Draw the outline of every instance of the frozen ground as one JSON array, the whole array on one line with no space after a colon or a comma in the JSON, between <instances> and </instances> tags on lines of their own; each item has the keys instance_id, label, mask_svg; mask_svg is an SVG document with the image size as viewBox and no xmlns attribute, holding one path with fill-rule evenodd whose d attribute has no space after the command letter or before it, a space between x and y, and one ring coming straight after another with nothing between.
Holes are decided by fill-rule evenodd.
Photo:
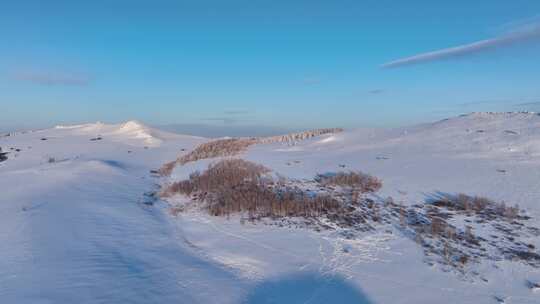
<instances>
[{"instance_id":1,"label":"frozen ground","mask_svg":"<svg viewBox=\"0 0 540 304\"><path fill-rule=\"evenodd\" d=\"M423 253L413 241L390 229L367 234L355 239L345 239L336 231L315 232L308 229L282 228L256 223L241 224L238 218L215 218L199 212L182 213L176 217L169 214L167 204L146 195L164 181L149 172L200 144L206 139L172 134L149 128L134 121L119 125L91 124L12 134L0 139L0 146L9 158L0 163L0 298L7 303L327 303L455 303L540 303L540 294L527 287L526 280L540 282L540 271L519 262L506 261L483 263L477 269L485 280L467 278L425 263ZM263 164L288 177L302 179L329 171L357 169L379 177L385 182L380 197L390 196L406 205L421 203L440 192L477 194L519 205L540 225L540 116L533 113L478 113L414 127L389 130L355 130L319 137L292 145L273 144L252 146L242 157ZM176 167L171 179L183 178L196 169L206 168L211 159ZM529 241L540 247L538 237Z\"/></svg>"}]
</instances>

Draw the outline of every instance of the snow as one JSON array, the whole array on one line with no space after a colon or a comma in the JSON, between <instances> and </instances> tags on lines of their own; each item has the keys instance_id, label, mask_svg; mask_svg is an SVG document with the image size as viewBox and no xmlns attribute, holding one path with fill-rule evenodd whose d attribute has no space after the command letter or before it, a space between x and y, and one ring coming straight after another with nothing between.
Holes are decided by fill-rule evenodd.
<instances>
[{"instance_id":1,"label":"snow","mask_svg":"<svg viewBox=\"0 0 540 304\"><path fill-rule=\"evenodd\" d=\"M540 165L540 148L537 144L540 139L540 116L535 113L521 113L487 114L483 113L464 116L426 125L390 130L353 130L300 143L288 148L281 145L258 146L250 150L245 158L265 165L284 175L299 178L312 178L315 174L340 170L360 170L382 178L384 182L383 194L408 202L422 202L432 194L439 191L452 193L461 192L486 196L495 199L518 204L523 207L537 207L537 203L540 199L540 188L536 186L540 177L540 171L532 169ZM519 135L509 135L505 130L516 130ZM475 132L484 129L483 133Z\"/></svg>"},{"instance_id":2,"label":"snow","mask_svg":"<svg viewBox=\"0 0 540 304\"><path fill-rule=\"evenodd\" d=\"M335 231L316 232L305 228L287 228L255 223L242 223L238 217L218 218L194 210L174 216L169 214L167 202L151 200L146 193L156 190L159 184L167 181L152 175L150 171L190 150L207 139L169 133L148 127L139 122L130 121L122 124L93 123L20 133L0 138L0 147L7 152L8 160L0 163L0 297L4 303L381 303L430 303L447 299L462 303L496 303L495 297L504 299L505 303L539 303L538 293L531 290L525 282L540 282L540 271L518 262L504 261L480 264L477 270L485 280L471 280L426 264L423 253L413 241L391 229L368 233L357 239L347 239ZM522 206L540 225L540 116L535 113L475 113L434 123L390 130L374 129L348 130L341 133L324 135L290 145L276 143L255 145L240 157L260 163L289 178L310 179L318 173L342 170L361 170L381 178L385 184L378 195L383 198L389 196L405 204L422 203L439 192L476 194ZM203 169L214 160L203 160L175 168L171 180L184 178L194 170ZM538 237L529 241L540 247Z\"/></svg>"},{"instance_id":3,"label":"snow","mask_svg":"<svg viewBox=\"0 0 540 304\"><path fill-rule=\"evenodd\" d=\"M158 130L151 128L137 121L128 121L124 123L109 125L99 122L87 124L63 126L61 125L55 127L56 130L63 130L70 131L69 134L104 136L108 137L114 140L126 143L130 143L136 145L143 145L155 147L160 145L164 140L178 138L188 138L191 136L179 136L179 135Z\"/></svg>"}]
</instances>

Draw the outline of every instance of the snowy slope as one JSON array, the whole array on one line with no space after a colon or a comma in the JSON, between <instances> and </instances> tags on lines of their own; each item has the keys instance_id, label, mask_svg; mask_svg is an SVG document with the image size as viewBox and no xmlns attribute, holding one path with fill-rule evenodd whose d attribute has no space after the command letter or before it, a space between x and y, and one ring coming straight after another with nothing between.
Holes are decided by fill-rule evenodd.
<instances>
[{"instance_id":1,"label":"snowy slope","mask_svg":"<svg viewBox=\"0 0 540 304\"><path fill-rule=\"evenodd\" d=\"M340 170L339 165L346 165L345 169L353 169L368 172L383 179L385 185L382 193L409 202L421 202L430 194L438 191L447 192L462 192L487 196L496 199L518 204L524 207L537 208L540 200L540 187L537 187L540 176L540 170L535 170L540 164L540 116L535 113L475 113L425 125L391 130L354 130L304 142L289 147L280 145L255 147L245 157L270 167L283 174L300 178L311 178L317 173Z\"/></svg>"},{"instance_id":2,"label":"snowy slope","mask_svg":"<svg viewBox=\"0 0 540 304\"><path fill-rule=\"evenodd\" d=\"M384 185L379 194L382 198L389 196L406 205L423 203L439 193L482 195L511 204L518 204L539 221L540 215L540 169L540 157L537 143L540 138L540 115L533 113L475 113L430 124L390 130L352 130L297 143L293 145L275 144L254 146L241 157L264 165L284 176L300 179L311 179L318 173L333 172L341 170L360 170L382 178ZM281 278L288 273L307 270L346 277L374 303L433 303L443 297L465 303L496 303L495 296L507 299L506 303L536 303L539 297L525 286L525 280L540 280L540 271L517 264L482 265L479 270L487 281L471 281L423 264L424 256L412 241L395 234L366 235L364 239L348 240L335 233L315 233L301 230L285 231L281 228L267 235L272 228L244 227L234 220L223 221L203 215L191 215L181 216L180 223L189 239L217 261L221 261L247 276L267 278ZM182 179L196 169L203 169L214 160L204 160L177 168L172 179ZM539 248L540 244L538 237L529 240ZM218 230L222 235L211 237ZM212 229L206 228L211 223Z\"/></svg>"},{"instance_id":3,"label":"snowy slope","mask_svg":"<svg viewBox=\"0 0 540 304\"><path fill-rule=\"evenodd\" d=\"M116 125L92 124L59 127L0 138L0 146L9 158L0 165L0 241L3 245L0 261L0 298L7 303L327 303L456 303L497 303L496 296L507 303L539 303L540 295L526 286L525 280L540 281L540 271L522 264L505 261L478 265L484 280L470 279L427 265L422 252L413 241L397 233L383 230L350 240L335 231L318 232L301 228L283 228L256 223L241 224L238 218L216 218L197 211L171 216L167 204L148 195L166 180L153 176L150 171L192 149L207 139L172 134L153 129L134 121ZM425 202L432 195L441 192L478 194L520 205L540 223L540 116L534 113L476 113L425 125L389 130L353 130L314 138L291 145L275 143L255 145L240 157L262 164L290 178L311 179L316 173L357 169L380 177L385 185L378 195L382 198L389 196L408 205ZM180 179L197 169L204 169L212 160L203 160L177 167L170 179ZM539 239L529 240L540 248Z\"/></svg>"},{"instance_id":4,"label":"snowy slope","mask_svg":"<svg viewBox=\"0 0 540 304\"><path fill-rule=\"evenodd\" d=\"M56 130L65 130L69 132L69 134L90 135L94 135L97 137L104 136L117 141L139 145L143 144L149 146L159 146L162 142L164 140L170 139L189 138L189 136L182 136L172 133L170 133L148 127L137 121L129 121L124 123L115 125L108 125L100 122L88 124L63 126L61 125L55 127Z\"/></svg>"},{"instance_id":5,"label":"snowy slope","mask_svg":"<svg viewBox=\"0 0 540 304\"><path fill-rule=\"evenodd\" d=\"M242 285L233 284L234 278L230 273L191 254L177 240L176 228L170 224L167 214L157 205L151 206L152 200L143 193L154 190L156 180L149 175L149 170L159 166L163 159L175 157L180 148L188 149L203 140L184 136L159 137L160 149L144 148L146 144L158 142L152 138L145 136L130 123L120 125L93 124L44 130L7 137L0 140L1 147L21 149L8 154L8 160L0 165L0 181L2 192L0 196L0 241L3 245L0 267L0 297L4 303L147 303L156 301L162 303L177 303L179 299L199 303L216 302L219 294L207 290L208 285L218 285L233 296ZM102 140L90 141L97 135L102 136ZM52 157L56 159L53 164L47 160Z\"/></svg>"}]
</instances>

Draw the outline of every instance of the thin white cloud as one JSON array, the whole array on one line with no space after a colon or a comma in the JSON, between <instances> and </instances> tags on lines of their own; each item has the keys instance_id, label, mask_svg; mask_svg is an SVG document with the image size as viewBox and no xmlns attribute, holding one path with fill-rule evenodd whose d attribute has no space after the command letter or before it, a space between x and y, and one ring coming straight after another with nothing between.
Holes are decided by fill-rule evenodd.
<instances>
[{"instance_id":1,"label":"thin white cloud","mask_svg":"<svg viewBox=\"0 0 540 304\"><path fill-rule=\"evenodd\" d=\"M532 102L521 103L514 105L517 106L531 106L540 107L540 101L534 101Z\"/></svg>"},{"instance_id":2,"label":"thin white cloud","mask_svg":"<svg viewBox=\"0 0 540 304\"><path fill-rule=\"evenodd\" d=\"M12 78L19 81L27 82L40 85L45 85L52 86L57 85L80 86L85 86L90 82L89 77L83 74L63 72L57 71L35 70L17 70L12 74Z\"/></svg>"},{"instance_id":3,"label":"thin white cloud","mask_svg":"<svg viewBox=\"0 0 540 304\"><path fill-rule=\"evenodd\" d=\"M305 77L302 79L302 83L305 85L317 85L321 84L322 80L320 77L316 76L307 76L309 77Z\"/></svg>"},{"instance_id":4,"label":"thin white cloud","mask_svg":"<svg viewBox=\"0 0 540 304\"><path fill-rule=\"evenodd\" d=\"M374 89L369 91L367 92L374 95L376 95L381 94L385 92L383 89Z\"/></svg>"},{"instance_id":5,"label":"thin white cloud","mask_svg":"<svg viewBox=\"0 0 540 304\"><path fill-rule=\"evenodd\" d=\"M455 57L468 55L509 46L538 39L540 39L540 23L538 22L526 25L522 25L519 29L497 37L479 41L464 45L449 48L420 54L388 62L380 66L383 68L394 68L403 66L430 62Z\"/></svg>"},{"instance_id":6,"label":"thin white cloud","mask_svg":"<svg viewBox=\"0 0 540 304\"><path fill-rule=\"evenodd\" d=\"M223 114L230 115L242 115L251 113L247 110L228 110L223 112L225 113Z\"/></svg>"},{"instance_id":7,"label":"thin white cloud","mask_svg":"<svg viewBox=\"0 0 540 304\"><path fill-rule=\"evenodd\" d=\"M213 117L203 118L200 120L205 121L214 121L221 122L224 124L234 124L241 120L239 119L230 117L226 117L224 116L222 117Z\"/></svg>"}]
</instances>

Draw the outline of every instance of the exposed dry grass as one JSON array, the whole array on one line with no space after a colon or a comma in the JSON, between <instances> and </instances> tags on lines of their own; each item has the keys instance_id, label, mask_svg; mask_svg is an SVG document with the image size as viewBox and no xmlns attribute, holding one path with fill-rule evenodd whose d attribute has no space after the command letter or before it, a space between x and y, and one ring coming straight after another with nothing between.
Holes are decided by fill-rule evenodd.
<instances>
[{"instance_id":1,"label":"exposed dry grass","mask_svg":"<svg viewBox=\"0 0 540 304\"><path fill-rule=\"evenodd\" d=\"M339 172L335 173L319 174L317 177L318 182L322 185L332 185L336 186L349 187L357 190L362 193L375 192L379 190L382 186L382 181L376 177L360 172L352 172Z\"/></svg>"},{"instance_id":2,"label":"exposed dry grass","mask_svg":"<svg viewBox=\"0 0 540 304\"><path fill-rule=\"evenodd\" d=\"M249 218L268 217L301 216L306 217L317 216L340 210L341 206L340 202L328 195L323 194L311 193L295 188L280 186L270 177L264 174L270 170L260 165L239 159L229 159L210 165L207 170L201 173L197 172L190 175L189 179L171 184L162 191L161 195L167 197L178 193L186 195L199 202L205 202L203 206L210 214L218 216L227 215L234 213L248 213Z\"/></svg>"},{"instance_id":3,"label":"exposed dry grass","mask_svg":"<svg viewBox=\"0 0 540 304\"><path fill-rule=\"evenodd\" d=\"M503 258L509 260L519 260L535 267L540 267L540 254L533 251L535 247L522 241L517 241L518 237L529 237L537 234L538 229L534 227L527 227L532 233L530 234L524 229L525 225L521 222L530 218L520 213L519 206L509 207L503 202L497 202L488 198L460 193L456 195L444 194L431 203L414 205L405 210L403 206L397 205L393 206L395 216L399 217L401 229L412 233L418 244L423 247L425 254L442 257L442 263L453 267L462 273L466 265L486 258L496 260ZM495 242L484 238L480 235L475 234L475 229L483 228L487 222L493 229L489 236L496 238ZM492 255L491 250L498 253ZM451 220L455 217L459 220Z\"/></svg>"}]
</instances>

